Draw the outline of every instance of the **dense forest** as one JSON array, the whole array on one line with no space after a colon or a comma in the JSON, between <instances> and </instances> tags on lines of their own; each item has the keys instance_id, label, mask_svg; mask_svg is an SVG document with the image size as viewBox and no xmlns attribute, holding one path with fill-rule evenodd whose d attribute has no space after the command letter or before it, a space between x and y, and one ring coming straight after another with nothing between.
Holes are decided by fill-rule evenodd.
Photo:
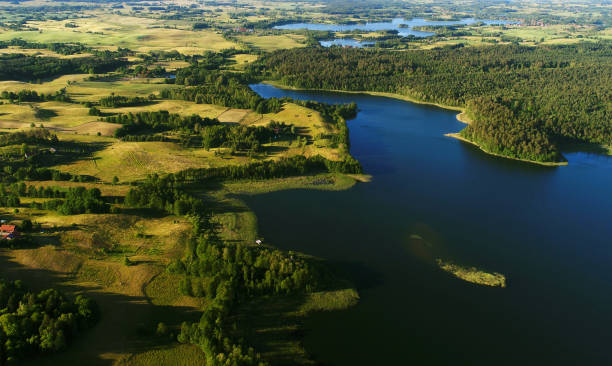
<instances>
[{"instance_id":1,"label":"dense forest","mask_svg":"<svg viewBox=\"0 0 612 366\"><path fill-rule=\"evenodd\" d=\"M612 144L612 106L609 102L612 98L612 42L572 45L531 47L512 45L481 47L448 48L406 52L396 52L334 48L304 48L278 51L263 58L251 71L293 87L358 91L390 92L413 97L428 102L465 107L472 122L462 133L464 137L477 142L487 150L508 156L541 161L558 161L562 159L559 149L560 144L573 141Z\"/></svg>"},{"instance_id":2,"label":"dense forest","mask_svg":"<svg viewBox=\"0 0 612 366\"><path fill-rule=\"evenodd\" d=\"M127 64L127 62L114 57L88 57L68 59L63 59L52 57L47 57L29 56L21 54L2 54L0 57L0 80L9 80L32 81L67 74L90 73L101 73L115 70L118 68Z\"/></svg>"},{"instance_id":3,"label":"dense forest","mask_svg":"<svg viewBox=\"0 0 612 366\"><path fill-rule=\"evenodd\" d=\"M38 354L61 351L82 332L96 324L99 318L99 312L97 304L89 298L79 295L74 300L68 298L53 288L36 293L29 291L23 287L20 281L11 282L0 279L0 335L0 364L18 364L18 360Z\"/></svg>"}]
</instances>

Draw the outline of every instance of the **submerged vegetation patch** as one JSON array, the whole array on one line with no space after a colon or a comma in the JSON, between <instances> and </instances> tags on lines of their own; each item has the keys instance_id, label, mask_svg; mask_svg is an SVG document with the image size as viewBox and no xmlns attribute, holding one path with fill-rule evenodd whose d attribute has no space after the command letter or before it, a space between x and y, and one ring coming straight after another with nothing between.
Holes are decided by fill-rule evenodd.
<instances>
[{"instance_id":1,"label":"submerged vegetation patch","mask_svg":"<svg viewBox=\"0 0 612 366\"><path fill-rule=\"evenodd\" d=\"M441 259L437 259L436 262L441 269L452 274L458 278L468 282L486 286L506 288L506 277L502 274L495 272L492 273L486 272L474 267L464 267L448 262L446 262Z\"/></svg>"}]
</instances>

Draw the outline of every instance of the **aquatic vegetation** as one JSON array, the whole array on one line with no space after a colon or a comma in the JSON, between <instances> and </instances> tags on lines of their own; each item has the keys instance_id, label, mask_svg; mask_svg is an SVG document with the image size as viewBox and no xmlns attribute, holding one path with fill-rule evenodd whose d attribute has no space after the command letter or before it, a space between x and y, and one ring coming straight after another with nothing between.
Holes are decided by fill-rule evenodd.
<instances>
[{"instance_id":1,"label":"aquatic vegetation","mask_svg":"<svg viewBox=\"0 0 612 366\"><path fill-rule=\"evenodd\" d=\"M446 262L441 259L437 259L436 262L441 269L452 274L457 277L465 281L481 285L506 288L506 277L502 274L495 272L491 273L480 270L474 267L464 267L448 262Z\"/></svg>"}]
</instances>

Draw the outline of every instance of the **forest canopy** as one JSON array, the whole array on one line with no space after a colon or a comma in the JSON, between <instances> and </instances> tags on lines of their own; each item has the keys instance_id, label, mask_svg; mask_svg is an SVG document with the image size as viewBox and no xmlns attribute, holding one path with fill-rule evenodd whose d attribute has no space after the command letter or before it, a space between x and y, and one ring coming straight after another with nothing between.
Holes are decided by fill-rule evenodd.
<instances>
[{"instance_id":1,"label":"forest canopy","mask_svg":"<svg viewBox=\"0 0 612 366\"><path fill-rule=\"evenodd\" d=\"M341 48L302 48L278 51L263 58L251 71L290 86L302 88L386 92L409 96L427 102L464 107L472 122L461 134L467 138L478 143L489 151L512 157L541 161L558 161L562 159L558 145L568 142L612 143L612 60L612 42L600 42L571 45L530 47L513 45L481 47L446 48L405 52Z\"/></svg>"}]
</instances>

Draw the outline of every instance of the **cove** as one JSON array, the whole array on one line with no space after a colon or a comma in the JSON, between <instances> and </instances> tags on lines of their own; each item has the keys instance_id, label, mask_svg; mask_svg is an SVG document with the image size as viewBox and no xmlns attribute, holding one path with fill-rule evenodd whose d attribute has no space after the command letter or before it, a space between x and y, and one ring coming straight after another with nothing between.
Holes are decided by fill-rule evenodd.
<instances>
[{"instance_id":1,"label":"cove","mask_svg":"<svg viewBox=\"0 0 612 366\"><path fill-rule=\"evenodd\" d=\"M360 112L349 124L352 155L362 163L366 173L373 176L371 183L360 183L348 190L339 192L295 190L243 197L258 217L259 232L268 243L285 250L296 250L328 260L333 267L357 285L362 299L358 305L346 311L313 314L306 322L305 346L315 359L326 365L612 365L609 343L612 338L612 246L612 158L581 152L564 153L570 164L564 167L544 167L487 155L475 147L443 135L463 129L464 125L455 119L456 112L378 96L280 89L260 83L251 87L263 97L288 97L334 103L357 102ZM506 275L507 288L487 287L465 282L436 267L435 258Z\"/></svg>"}]
</instances>

